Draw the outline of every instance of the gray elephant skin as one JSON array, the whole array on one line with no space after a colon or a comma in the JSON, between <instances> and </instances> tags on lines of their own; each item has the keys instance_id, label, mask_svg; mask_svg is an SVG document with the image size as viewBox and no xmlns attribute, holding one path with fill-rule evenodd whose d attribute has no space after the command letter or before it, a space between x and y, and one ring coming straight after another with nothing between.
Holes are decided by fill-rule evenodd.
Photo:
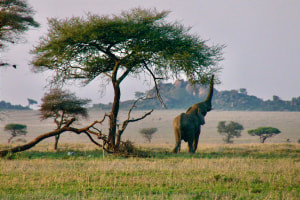
<instances>
[{"instance_id":1,"label":"gray elephant skin","mask_svg":"<svg viewBox=\"0 0 300 200\"><path fill-rule=\"evenodd\" d=\"M214 76L214 74L211 79L210 84L209 92L207 97L203 102L197 103L191 106L185 113L181 113L181 114L174 118L173 123L174 132L175 136L175 141L176 143L173 152L176 153L180 151L181 141L182 140L189 143L188 144L188 148L190 153L195 153L196 149L197 151L198 142L201 130L201 125L205 125L205 121L204 117L206 116L207 112L211 111L212 107L212 102L211 104L213 94Z\"/></svg>"}]
</instances>

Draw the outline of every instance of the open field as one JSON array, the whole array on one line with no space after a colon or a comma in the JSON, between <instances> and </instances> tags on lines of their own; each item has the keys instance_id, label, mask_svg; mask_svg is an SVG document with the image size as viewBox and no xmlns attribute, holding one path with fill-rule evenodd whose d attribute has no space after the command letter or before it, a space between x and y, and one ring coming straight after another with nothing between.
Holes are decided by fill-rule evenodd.
<instances>
[{"instance_id":1,"label":"open field","mask_svg":"<svg viewBox=\"0 0 300 200\"><path fill-rule=\"evenodd\" d=\"M63 151L55 152L51 150L45 151L47 144L42 144L33 150L24 152L5 158L0 159L0 199L18 199L22 200L31 199L173 199L237 199L241 200L254 199L286 199L295 200L300 198L300 144L236 144L230 145L218 144L201 146L196 154L192 155L185 152L174 155L168 152L168 148L142 147L149 152L150 157L144 158L124 158L106 154L103 159L101 150L92 150L89 144L61 144ZM67 152L75 152L74 155L69 156ZM39 152L39 148L45 150Z\"/></svg>"},{"instance_id":2,"label":"open field","mask_svg":"<svg viewBox=\"0 0 300 200\"><path fill-rule=\"evenodd\" d=\"M203 128L197 153L193 155L188 154L184 143L182 153L176 154L170 153L174 142L172 123L173 117L183 111L177 110L167 110L163 111L156 111L146 119L140 122L129 125L124 135L124 139L130 139L141 149L147 152L148 157L140 158L136 157L124 158L106 154L103 159L103 153L95 145L91 145L86 137L69 133L63 133L58 152L52 150L53 138L47 140L28 151L19 153L0 159L0 199L115 199L237 199L241 200L254 199L300 199L300 144L296 143L300 136L300 112L231 112L211 111L206 118L206 124ZM235 143L230 145L222 144L222 139L216 131L217 123L222 120L236 121L244 125L245 130L263 126L275 126L283 132L279 135L267 140L267 144L259 144L257 137L250 136L244 131L241 138L235 139ZM8 123L22 123L28 125L27 141L54 128L52 121L39 121L38 111L14 111L5 113L5 117L0 126L0 149L7 148L8 134L3 132L4 125ZM146 127L157 127L158 131L154 136L151 144L145 143L138 130ZM90 118L77 123L76 126L81 127L97 119L101 119L105 111L90 111ZM124 119L127 113L122 111L120 115L120 122ZM139 116L145 111L137 111L135 117ZM106 130L107 124L106 122L100 129ZM285 143L288 137L292 143ZM69 156L69 152L75 153Z\"/></svg>"},{"instance_id":3,"label":"open field","mask_svg":"<svg viewBox=\"0 0 300 200\"><path fill-rule=\"evenodd\" d=\"M199 142L200 144L218 144L223 143L222 138L217 132L216 127L219 121L235 121L240 123L245 127L241 137L233 140L236 143L255 143L259 142L258 137L251 136L247 134L247 130L259 127L260 126L272 126L278 128L282 133L276 136L266 140L266 143L284 143L288 139L295 144L300 138L300 112L256 112L234 111L210 111L206 117L206 124L202 127L202 131ZM174 144L174 138L173 134L172 121L174 117L184 110L155 110L152 114L145 119L136 123L130 124L123 135L123 139L128 139L132 141L136 144L144 144L145 142L144 138L139 134L139 130L142 128L156 127L158 130L153 137L152 142L154 144ZM4 120L0 122L0 144L6 144L9 136L7 133L4 133L3 128L7 123L22 123L27 125L29 134L26 137L27 142L40 134L55 129L54 123L50 120L40 121L38 111L7 111L4 116ZM76 135L72 133L64 133L61 138L61 142L70 143L89 143L89 140L83 135ZM86 120L82 120L75 125L78 127L82 127L93 121L102 119L105 111L99 110L93 110L89 112L90 117ZM121 123L127 116L127 111L121 111L119 117ZM132 117L140 117L145 111L134 111ZM100 129L103 129L104 134L107 129L107 123L106 121ZM53 143L53 139L47 139L45 143Z\"/></svg>"},{"instance_id":4,"label":"open field","mask_svg":"<svg viewBox=\"0 0 300 200\"><path fill-rule=\"evenodd\" d=\"M148 157L140 158L136 157L124 158L106 154L104 158L102 152L84 136L67 133L63 134L59 144L59 152L52 151L54 138L48 139L30 150L0 159L0 199L115 199L237 199L241 200L254 199L300 199L300 144L296 144L300 136L300 112L237 112L211 111L206 118L206 124L202 129L199 147L196 154L188 155L186 145L183 143L182 153L176 154L170 153L174 143L172 120L181 110L156 111L143 121L129 125L122 139L130 139L141 149L147 152ZM51 120L39 121L38 111L12 111L4 113L5 118L0 125L0 149L7 148L8 134L2 130L6 123L22 123L28 126L27 142L40 134L51 130L55 127ZM222 139L216 129L217 123L222 120L240 122L245 128L240 138L234 140L235 143L230 145L222 144ZM247 135L246 130L256 128L260 126L274 126L283 132L279 135L267 140L265 144L258 144L258 138ZM151 144L145 142L138 130L155 126L159 130L153 137ZM90 111L90 118L77 123L76 127L82 127L95 120L102 118L104 111ZM126 118L127 113L121 110L120 121ZM137 111L135 117L142 115L145 111ZM106 130L107 124L106 122L100 129ZM287 144L286 139L290 139L291 143ZM76 152L70 156L69 152Z\"/></svg>"}]
</instances>

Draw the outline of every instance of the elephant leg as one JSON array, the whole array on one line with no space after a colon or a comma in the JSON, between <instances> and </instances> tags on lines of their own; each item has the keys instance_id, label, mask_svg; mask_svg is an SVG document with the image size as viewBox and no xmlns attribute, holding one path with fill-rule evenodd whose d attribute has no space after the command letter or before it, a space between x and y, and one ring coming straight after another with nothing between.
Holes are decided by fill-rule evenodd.
<instances>
[{"instance_id":1,"label":"elephant leg","mask_svg":"<svg viewBox=\"0 0 300 200\"><path fill-rule=\"evenodd\" d=\"M188 143L189 154L190 153L194 153L193 146L193 140L189 140Z\"/></svg>"},{"instance_id":2,"label":"elephant leg","mask_svg":"<svg viewBox=\"0 0 300 200\"><path fill-rule=\"evenodd\" d=\"M177 153L180 152L181 142L181 140L179 140L178 142L177 140L174 150L173 148L173 153Z\"/></svg>"},{"instance_id":3,"label":"elephant leg","mask_svg":"<svg viewBox=\"0 0 300 200\"><path fill-rule=\"evenodd\" d=\"M201 130L201 127L199 127L199 129L196 134L195 137L194 141L193 142L193 148L194 152L196 152L198 144L200 134Z\"/></svg>"},{"instance_id":4,"label":"elephant leg","mask_svg":"<svg viewBox=\"0 0 300 200\"><path fill-rule=\"evenodd\" d=\"M199 136L200 135L197 135L194 140L193 143L193 148L194 152L196 152L198 144Z\"/></svg>"}]
</instances>

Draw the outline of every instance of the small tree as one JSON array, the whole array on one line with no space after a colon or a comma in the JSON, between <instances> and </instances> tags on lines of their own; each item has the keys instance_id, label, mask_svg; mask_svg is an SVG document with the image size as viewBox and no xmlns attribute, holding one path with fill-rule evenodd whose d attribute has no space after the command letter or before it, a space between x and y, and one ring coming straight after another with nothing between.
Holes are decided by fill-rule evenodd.
<instances>
[{"instance_id":1,"label":"small tree","mask_svg":"<svg viewBox=\"0 0 300 200\"><path fill-rule=\"evenodd\" d=\"M50 91L50 92L45 94L43 98L42 97L42 102L40 110L41 115L41 119L44 120L49 118L53 118L55 123L57 127L57 129L59 129L64 125L72 118L76 118L79 116L85 117L85 119L88 115L87 109L84 107L88 102L89 104L90 100L84 99L80 99L75 96L75 94L71 93L68 91L63 91L60 89L56 88L51 90ZM55 141L54 148L56 151L60 135L60 134L55 136Z\"/></svg>"},{"instance_id":2,"label":"small tree","mask_svg":"<svg viewBox=\"0 0 300 200\"><path fill-rule=\"evenodd\" d=\"M154 133L157 132L158 129L156 128L144 128L140 130L140 132L142 135L146 140L147 141L150 143L151 143L151 140Z\"/></svg>"},{"instance_id":3,"label":"small tree","mask_svg":"<svg viewBox=\"0 0 300 200\"><path fill-rule=\"evenodd\" d=\"M225 136L225 138L223 140L227 143L233 143L232 139L235 137L240 137L241 135L241 131L244 129L242 125L236 122L230 121L226 126L225 122L226 123L225 121L220 121L217 127L218 133Z\"/></svg>"},{"instance_id":4,"label":"small tree","mask_svg":"<svg viewBox=\"0 0 300 200\"><path fill-rule=\"evenodd\" d=\"M260 128L249 130L248 129L248 134L250 134L252 136L259 136L260 138L260 142L263 143L264 143L266 139L275 136L273 135L277 135L282 132L276 128L270 127L258 127Z\"/></svg>"},{"instance_id":5,"label":"small tree","mask_svg":"<svg viewBox=\"0 0 300 200\"><path fill-rule=\"evenodd\" d=\"M38 102L36 100L28 98L27 101L28 99L28 107L32 106L30 105L38 104Z\"/></svg>"},{"instance_id":6,"label":"small tree","mask_svg":"<svg viewBox=\"0 0 300 200\"><path fill-rule=\"evenodd\" d=\"M27 133L27 126L22 124L18 124L12 123L11 124L7 124L4 128L4 130L10 132L11 136L8 140L8 143L10 143L13 138L19 136L28 134Z\"/></svg>"},{"instance_id":7,"label":"small tree","mask_svg":"<svg viewBox=\"0 0 300 200\"><path fill-rule=\"evenodd\" d=\"M14 43L19 39L21 34L22 34L30 28L28 27L39 27L39 23L36 22L33 18L34 11L33 10L27 3L25 0L1 0L0 3L0 50L4 48L6 43ZM2 63L0 58L0 66L10 65L7 63ZM13 67L17 67L14 64Z\"/></svg>"}]
</instances>

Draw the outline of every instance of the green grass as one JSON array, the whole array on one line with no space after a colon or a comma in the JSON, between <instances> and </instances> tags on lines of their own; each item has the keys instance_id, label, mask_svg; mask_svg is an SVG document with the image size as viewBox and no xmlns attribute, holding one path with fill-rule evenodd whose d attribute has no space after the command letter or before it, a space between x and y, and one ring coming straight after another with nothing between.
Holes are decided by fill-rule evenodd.
<instances>
[{"instance_id":1,"label":"green grass","mask_svg":"<svg viewBox=\"0 0 300 200\"><path fill-rule=\"evenodd\" d=\"M104 158L102 152L98 150L78 148L67 149L57 152L40 150L36 149L0 159L0 199L241 199L299 199L300 193L300 159L299 155L300 149L300 144L267 144L263 145L208 145L200 147L196 154L191 155L186 152L175 154L169 153L170 148L140 147L149 154L147 158L131 157L126 158L106 154ZM76 153L71 156L67 154L71 151Z\"/></svg>"}]
</instances>

